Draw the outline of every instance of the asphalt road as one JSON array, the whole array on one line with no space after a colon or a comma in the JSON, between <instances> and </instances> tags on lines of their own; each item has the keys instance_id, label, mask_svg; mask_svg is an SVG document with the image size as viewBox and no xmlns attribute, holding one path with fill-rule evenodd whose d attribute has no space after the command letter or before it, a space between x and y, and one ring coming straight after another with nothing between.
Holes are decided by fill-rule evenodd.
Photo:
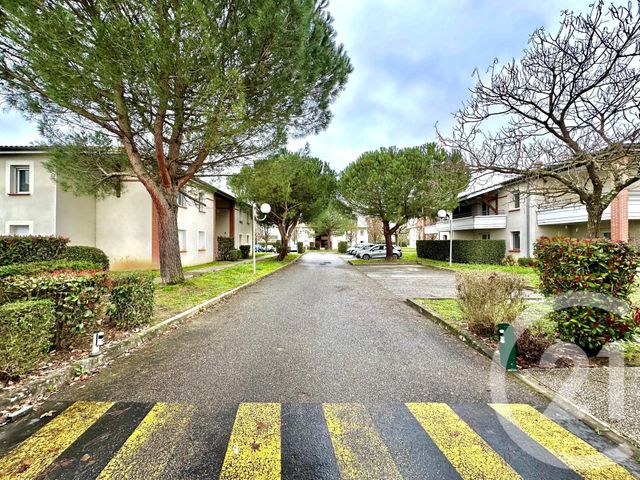
<instances>
[{"instance_id":1,"label":"asphalt road","mask_svg":"<svg viewBox=\"0 0 640 480\"><path fill-rule=\"evenodd\" d=\"M544 411L547 401L493 367L491 362L405 305L400 297L333 254L308 253L296 264L256 284L199 317L124 358L85 383L66 388L53 397L49 416L24 422L0 434L0 456L34 432L44 431L47 455L53 455L52 438L61 440L52 465L40 471L43 478L95 478L102 471L102 478L281 478L309 479L474 478L536 478L579 478L573 471L530 438L543 425L515 428L487 404L522 404ZM555 420L570 441L582 439L602 452L613 446L564 413L549 410L546 414ZM23 458L44 457L36 440L0 463L0 479L10 460L25 471L38 468ZM523 417L526 422L538 413L533 410ZM620 459L618 451L608 451L608 456ZM408 402L421 404L409 410Z\"/></svg>"}]
</instances>

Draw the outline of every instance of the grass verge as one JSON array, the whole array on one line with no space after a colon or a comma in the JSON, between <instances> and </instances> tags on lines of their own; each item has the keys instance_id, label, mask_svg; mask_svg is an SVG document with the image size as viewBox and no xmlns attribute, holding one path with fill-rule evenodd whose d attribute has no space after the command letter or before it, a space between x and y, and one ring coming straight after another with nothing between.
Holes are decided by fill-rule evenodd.
<instances>
[{"instance_id":1,"label":"grass verge","mask_svg":"<svg viewBox=\"0 0 640 480\"><path fill-rule=\"evenodd\" d=\"M463 323L463 315L461 311L457 299L435 299L417 298L412 300L428 309L432 311L446 320L461 324Z\"/></svg>"},{"instance_id":2,"label":"grass verge","mask_svg":"<svg viewBox=\"0 0 640 480\"><path fill-rule=\"evenodd\" d=\"M154 317L151 324L155 324L163 320L202 303L207 300L284 267L300 255L290 254L280 263L274 257L256 263L257 272L254 276L252 263L247 263L225 268L221 270L204 274L177 285L160 285L156 286Z\"/></svg>"},{"instance_id":3,"label":"grass verge","mask_svg":"<svg viewBox=\"0 0 640 480\"><path fill-rule=\"evenodd\" d=\"M470 264L454 263L450 265L448 261L440 261L420 258L417 259L417 263L428 266L443 268L455 271L489 271L517 274L524 277L528 285L538 288L539 284L539 279L538 275L533 267L527 267L518 265L512 266L489 264Z\"/></svg>"}]
</instances>

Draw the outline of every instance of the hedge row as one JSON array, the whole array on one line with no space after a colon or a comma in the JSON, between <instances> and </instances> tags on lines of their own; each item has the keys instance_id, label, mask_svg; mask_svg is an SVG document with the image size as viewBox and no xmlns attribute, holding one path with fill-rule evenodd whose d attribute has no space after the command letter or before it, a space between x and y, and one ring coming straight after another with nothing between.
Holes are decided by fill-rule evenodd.
<instances>
[{"instance_id":1,"label":"hedge row","mask_svg":"<svg viewBox=\"0 0 640 480\"><path fill-rule=\"evenodd\" d=\"M244 259L248 259L251 255L251 245L241 245L239 248L241 254L241 258Z\"/></svg>"},{"instance_id":2,"label":"hedge row","mask_svg":"<svg viewBox=\"0 0 640 480\"><path fill-rule=\"evenodd\" d=\"M118 328L128 329L147 324L153 315L155 286L154 288L153 275L147 272L134 272L130 273L123 273L110 276L110 316Z\"/></svg>"},{"instance_id":3,"label":"hedge row","mask_svg":"<svg viewBox=\"0 0 640 480\"><path fill-rule=\"evenodd\" d=\"M58 271L72 271L95 270L102 269L101 265L96 264L88 261L75 261L63 259L58 259L41 262L25 263L16 263L0 267L0 278L15 276L31 276L41 274L50 273Z\"/></svg>"},{"instance_id":4,"label":"hedge row","mask_svg":"<svg viewBox=\"0 0 640 480\"><path fill-rule=\"evenodd\" d=\"M499 264L505 256L506 245L504 240L453 240L453 247L452 262L459 263ZM450 244L450 240L418 240L416 243L416 250L418 258L424 258L443 261L449 260Z\"/></svg>"},{"instance_id":5,"label":"hedge row","mask_svg":"<svg viewBox=\"0 0 640 480\"><path fill-rule=\"evenodd\" d=\"M65 250L69 239L61 237L49 236L0 236L0 266L16 263L25 263L51 260L59 257Z\"/></svg>"},{"instance_id":6,"label":"hedge row","mask_svg":"<svg viewBox=\"0 0 640 480\"><path fill-rule=\"evenodd\" d=\"M344 241L340 241L338 244L338 252L341 253L346 253L348 246L348 242Z\"/></svg>"},{"instance_id":7,"label":"hedge row","mask_svg":"<svg viewBox=\"0 0 640 480\"><path fill-rule=\"evenodd\" d=\"M95 247L85 246L68 246L60 257L69 260L90 262L99 266L104 270L109 270L109 257L100 249Z\"/></svg>"}]
</instances>

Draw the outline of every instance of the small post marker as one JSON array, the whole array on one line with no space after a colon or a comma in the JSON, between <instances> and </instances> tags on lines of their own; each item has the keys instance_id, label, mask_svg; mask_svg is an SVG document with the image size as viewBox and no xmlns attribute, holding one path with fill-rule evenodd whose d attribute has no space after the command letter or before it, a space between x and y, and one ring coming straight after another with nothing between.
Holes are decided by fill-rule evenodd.
<instances>
[{"instance_id":1,"label":"small post marker","mask_svg":"<svg viewBox=\"0 0 640 480\"><path fill-rule=\"evenodd\" d=\"M500 363L505 369L510 371L517 370L516 353L516 341L514 327L509 324L504 323L498 324L499 338L499 343Z\"/></svg>"},{"instance_id":2,"label":"small post marker","mask_svg":"<svg viewBox=\"0 0 640 480\"><path fill-rule=\"evenodd\" d=\"M90 356L94 357L99 355L100 353L100 348L104 343L104 332L95 332L93 335L92 347L91 351Z\"/></svg>"}]
</instances>

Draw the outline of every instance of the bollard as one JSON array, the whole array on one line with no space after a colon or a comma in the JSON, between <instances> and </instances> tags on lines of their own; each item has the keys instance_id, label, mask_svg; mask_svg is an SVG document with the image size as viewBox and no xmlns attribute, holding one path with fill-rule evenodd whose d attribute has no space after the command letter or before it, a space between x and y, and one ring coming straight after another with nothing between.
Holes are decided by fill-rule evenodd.
<instances>
[{"instance_id":1,"label":"bollard","mask_svg":"<svg viewBox=\"0 0 640 480\"><path fill-rule=\"evenodd\" d=\"M92 349L90 355L91 356L98 356L100 353L100 348L98 348L104 344L104 332L97 332L93 334Z\"/></svg>"},{"instance_id":2,"label":"bollard","mask_svg":"<svg viewBox=\"0 0 640 480\"><path fill-rule=\"evenodd\" d=\"M508 371L517 370L516 353L516 341L514 328L509 324L504 323L499 325L498 323L500 363Z\"/></svg>"}]
</instances>

